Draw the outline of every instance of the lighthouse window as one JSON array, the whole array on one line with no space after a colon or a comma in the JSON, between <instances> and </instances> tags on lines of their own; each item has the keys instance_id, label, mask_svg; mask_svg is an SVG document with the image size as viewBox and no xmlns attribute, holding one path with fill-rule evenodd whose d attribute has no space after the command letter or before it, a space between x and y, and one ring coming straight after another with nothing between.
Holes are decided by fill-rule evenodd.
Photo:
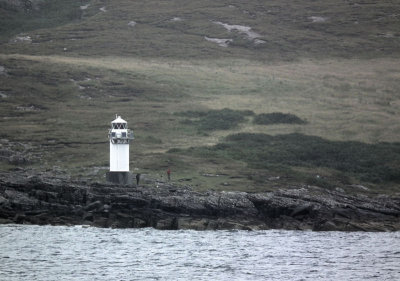
<instances>
[{"instance_id":1,"label":"lighthouse window","mask_svg":"<svg viewBox=\"0 0 400 281\"><path fill-rule=\"evenodd\" d=\"M127 128L127 124L125 123L112 123L112 128L115 129L125 129Z\"/></svg>"},{"instance_id":2,"label":"lighthouse window","mask_svg":"<svg viewBox=\"0 0 400 281\"><path fill-rule=\"evenodd\" d=\"M122 137L125 138L126 138L126 132L122 132Z\"/></svg>"},{"instance_id":3,"label":"lighthouse window","mask_svg":"<svg viewBox=\"0 0 400 281\"><path fill-rule=\"evenodd\" d=\"M115 131L114 133L113 131L111 134L112 137L115 137L116 135Z\"/></svg>"}]
</instances>

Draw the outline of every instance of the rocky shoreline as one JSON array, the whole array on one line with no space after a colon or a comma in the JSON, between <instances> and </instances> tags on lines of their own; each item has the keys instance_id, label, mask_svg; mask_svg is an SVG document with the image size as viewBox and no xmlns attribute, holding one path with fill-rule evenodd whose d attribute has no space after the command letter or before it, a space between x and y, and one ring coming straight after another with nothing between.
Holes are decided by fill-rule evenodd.
<instances>
[{"instance_id":1,"label":"rocky shoreline","mask_svg":"<svg viewBox=\"0 0 400 281\"><path fill-rule=\"evenodd\" d=\"M177 187L172 184L148 180L140 187L119 186L110 184L90 183L36 175L30 176L16 172L0 175L0 223L69 225L87 225L99 227L129 228L152 227L159 229L187 229L202 230L237 229L249 230L274 229L328 231L400 231L400 197L383 195L371 197L360 194L355 196L336 191L330 191L310 186L302 186L266 193L222 192L210 191L203 193L195 192L189 187Z\"/></svg>"}]
</instances>

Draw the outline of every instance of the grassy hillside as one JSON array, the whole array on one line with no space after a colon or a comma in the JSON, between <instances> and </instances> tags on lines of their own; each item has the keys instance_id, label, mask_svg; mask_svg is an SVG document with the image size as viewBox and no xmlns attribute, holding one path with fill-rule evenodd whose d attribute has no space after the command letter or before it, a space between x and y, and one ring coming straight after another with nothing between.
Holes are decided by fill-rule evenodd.
<instances>
[{"instance_id":1,"label":"grassy hillside","mask_svg":"<svg viewBox=\"0 0 400 281\"><path fill-rule=\"evenodd\" d=\"M3 52L49 55L53 54L93 56L130 56L154 58L176 58L193 59L237 57L267 61L274 60L293 60L299 57L324 58L333 56L366 58L377 57L398 56L400 29L400 4L390 0L378 1L364 0L360 1L326 0L306 1L277 0L267 1L241 1L233 0L212 1L208 0L198 1L179 0L175 1L142 1L120 0L116 1L100 0L85 1L81 0L57 1L39 1L38 10L25 12L25 16L2 9L2 14L7 16L2 19L3 33L9 36L13 32L22 32L23 27L27 30L26 34L32 39L32 44L7 44L2 47ZM227 47L222 47L214 42L207 41L205 37L213 39L228 39L232 40ZM243 26L251 28L250 33L241 31L233 26ZM70 23L55 27L69 20Z\"/></svg>"},{"instance_id":2,"label":"grassy hillside","mask_svg":"<svg viewBox=\"0 0 400 281\"><path fill-rule=\"evenodd\" d=\"M43 28L51 28L80 20L82 18L83 12L79 5L82 1L72 0L0 0L0 42L5 43L15 36L24 32L33 32L38 29Z\"/></svg>"},{"instance_id":3,"label":"grassy hillside","mask_svg":"<svg viewBox=\"0 0 400 281\"><path fill-rule=\"evenodd\" d=\"M189 184L200 190L219 189L256 191L303 184L332 188L339 187L349 193L363 185L374 191L399 192L399 143L400 92L399 23L400 5L387 1L268 1L121 1L67 1L61 7L50 1L39 1L35 11L14 10L13 15L0 4L0 11L10 17L1 19L9 25L1 31L0 62L0 142L1 170L12 170L19 167L90 177L94 180L103 180L108 164L107 129L116 112L128 121L136 136L131 146L131 169L161 179L169 166L176 183ZM260 136L257 142L253 143L253 136ZM230 39L222 43L213 39ZM239 133L243 140L234 140ZM348 155L339 159L334 155ZM29 36L29 40L17 39Z\"/></svg>"}]
</instances>

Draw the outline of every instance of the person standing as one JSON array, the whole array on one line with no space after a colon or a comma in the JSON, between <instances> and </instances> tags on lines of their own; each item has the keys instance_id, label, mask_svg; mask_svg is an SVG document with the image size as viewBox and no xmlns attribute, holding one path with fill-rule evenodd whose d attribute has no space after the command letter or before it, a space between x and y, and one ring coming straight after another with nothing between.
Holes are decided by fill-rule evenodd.
<instances>
[{"instance_id":1,"label":"person standing","mask_svg":"<svg viewBox=\"0 0 400 281\"><path fill-rule=\"evenodd\" d=\"M169 167L167 171L168 181L170 181L170 177L171 171Z\"/></svg>"},{"instance_id":2,"label":"person standing","mask_svg":"<svg viewBox=\"0 0 400 281\"><path fill-rule=\"evenodd\" d=\"M139 186L139 183L141 174L139 172L137 175L136 173L136 178L137 186Z\"/></svg>"}]
</instances>

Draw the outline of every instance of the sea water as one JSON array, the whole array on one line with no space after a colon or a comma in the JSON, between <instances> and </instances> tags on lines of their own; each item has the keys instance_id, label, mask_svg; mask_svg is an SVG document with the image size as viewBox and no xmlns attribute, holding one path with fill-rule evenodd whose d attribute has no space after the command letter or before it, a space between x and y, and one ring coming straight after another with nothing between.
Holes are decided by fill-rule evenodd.
<instances>
[{"instance_id":1,"label":"sea water","mask_svg":"<svg viewBox=\"0 0 400 281\"><path fill-rule=\"evenodd\" d=\"M109 229L79 226L42 226L20 225L0 225L0 280L183 280L350 280L400 280L400 232L386 233L288 231L281 230L255 231L193 231L189 230L163 231L150 228L138 229Z\"/></svg>"}]
</instances>

